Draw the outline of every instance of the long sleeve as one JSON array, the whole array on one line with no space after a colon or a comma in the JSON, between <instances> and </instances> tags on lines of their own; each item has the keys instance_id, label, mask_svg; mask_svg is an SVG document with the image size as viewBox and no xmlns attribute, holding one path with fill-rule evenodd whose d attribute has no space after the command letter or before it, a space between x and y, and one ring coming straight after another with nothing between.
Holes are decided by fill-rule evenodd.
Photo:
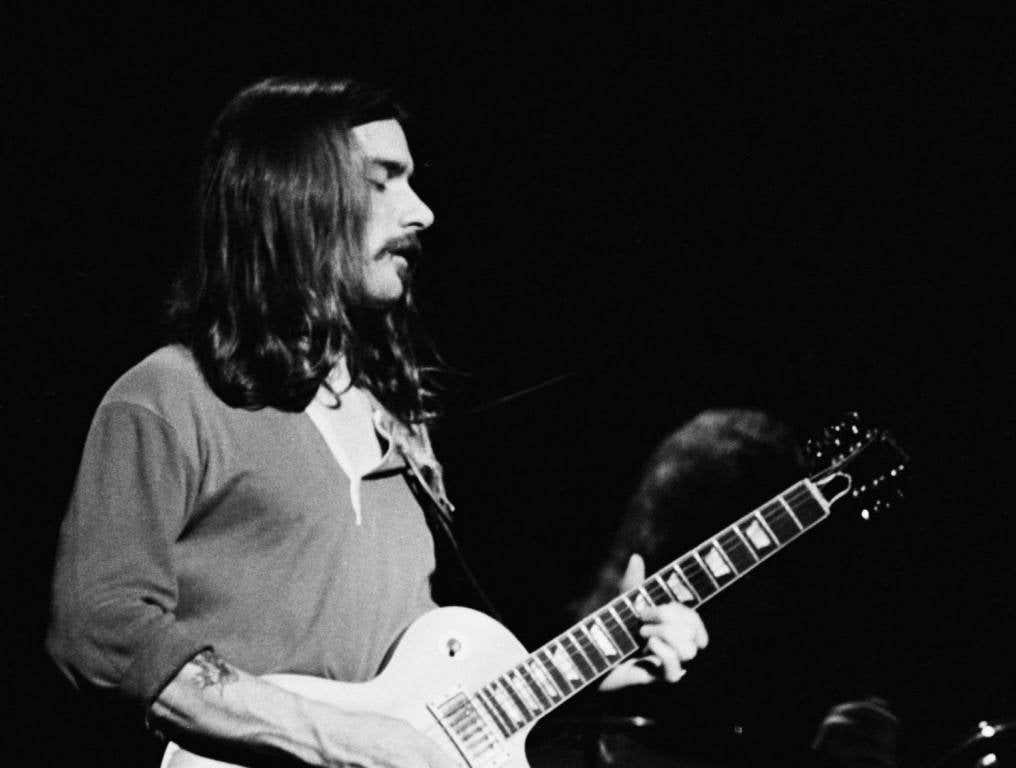
<instances>
[{"instance_id":1,"label":"long sleeve","mask_svg":"<svg viewBox=\"0 0 1016 768\"><path fill-rule=\"evenodd\" d=\"M79 687L114 690L144 710L185 662L210 644L189 635L176 623L177 583L173 560L173 544L184 525L197 474L196 459L187 456L173 427L152 411L135 404L112 402L101 406L91 426L69 508L61 528L57 552L47 649L61 670Z\"/></svg>"}]
</instances>

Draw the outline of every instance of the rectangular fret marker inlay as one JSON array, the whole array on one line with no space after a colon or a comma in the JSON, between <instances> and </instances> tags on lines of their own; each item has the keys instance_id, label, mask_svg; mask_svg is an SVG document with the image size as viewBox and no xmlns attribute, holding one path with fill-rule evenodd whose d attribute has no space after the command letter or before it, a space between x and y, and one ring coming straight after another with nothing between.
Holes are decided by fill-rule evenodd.
<instances>
[{"instance_id":1,"label":"rectangular fret marker inlay","mask_svg":"<svg viewBox=\"0 0 1016 768\"><path fill-rule=\"evenodd\" d=\"M612 659L620 655L618 650L609 639L605 631L595 622L588 622L585 626L588 633L603 656L608 659Z\"/></svg>"},{"instance_id":2,"label":"rectangular fret marker inlay","mask_svg":"<svg viewBox=\"0 0 1016 768\"><path fill-rule=\"evenodd\" d=\"M646 609L651 605L646 596L639 590L631 602L635 613L637 615L642 611Z\"/></svg>"},{"instance_id":3,"label":"rectangular fret marker inlay","mask_svg":"<svg viewBox=\"0 0 1016 768\"><path fill-rule=\"evenodd\" d=\"M526 720L521 711L507 691L497 682L494 682L489 685L490 691L498 705L505 714L509 722L513 725L525 724Z\"/></svg>"},{"instance_id":4,"label":"rectangular fret marker inlay","mask_svg":"<svg viewBox=\"0 0 1016 768\"><path fill-rule=\"evenodd\" d=\"M550 680L542 665L531 659L528 663L528 667L530 674L537 683L543 690L547 697L552 700L560 698L560 694Z\"/></svg>"},{"instance_id":5,"label":"rectangular fret marker inlay","mask_svg":"<svg viewBox=\"0 0 1016 768\"><path fill-rule=\"evenodd\" d=\"M573 682L584 683L585 681L572 659L569 653L560 645L552 645L549 649L550 657L552 662L559 671L568 681Z\"/></svg>"},{"instance_id":6,"label":"rectangular fret marker inlay","mask_svg":"<svg viewBox=\"0 0 1016 768\"><path fill-rule=\"evenodd\" d=\"M524 664L517 668L518 673L521 675L531 696L535 695L541 708L550 708L551 702L545 694L541 687L533 677L527 666Z\"/></svg>"},{"instance_id":7,"label":"rectangular fret marker inlay","mask_svg":"<svg viewBox=\"0 0 1016 768\"><path fill-rule=\"evenodd\" d=\"M609 609L604 609L598 615L615 643L622 653L626 654L636 649L637 645L619 621Z\"/></svg>"},{"instance_id":8,"label":"rectangular fret marker inlay","mask_svg":"<svg viewBox=\"0 0 1016 768\"><path fill-rule=\"evenodd\" d=\"M728 582L734 577L732 570L722 555L714 545L708 545L698 550L700 557L708 568L712 576L721 584Z\"/></svg>"},{"instance_id":9,"label":"rectangular fret marker inlay","mask_svg":"<svg viewBox=\"0 0 1016 768\"><path fill-rule=\"evenodd\" d=\"M538 714L543 709L533 693L525 683L514 671L510 671L507 676L509 684L521 698L526 707L531 713Z\"/></svg>"},{"instance_id":10,"label":"rectangular fret marker inlay","mask_svg":"<svg viewBox=\"0 0 1016 768\"><path fill-rule=\"evenodd\" d=\"M671 569L669 574L666 578L666 585L680 602L686 605L695 605L698 601L698 599L685 582L681 578L676 570Z\"/></svg>"},{"instance_id":11,"label":"rectangular fret marker inlay","mask_svg":"<svg viewBox=\"0 0 1016 768\"><path fill-rule=\"evenodd\" d=\"M763 552L773 546L773 542L759 521L753 518L747 526L742 526L742 531L757 551Z\"/></svg>"},{"instance_id":12,"label":"rectangular fret marker inlay","mask_svg":"<svg viewBox=\"0 0 1016 768\"><path fill-rule=\"evenodd\" d=\"M568 634L592 665L597 673L604 671L607 666L607 661L595 646L594 641L581 629L577 629Z\"/></svg>"}]
</instances>

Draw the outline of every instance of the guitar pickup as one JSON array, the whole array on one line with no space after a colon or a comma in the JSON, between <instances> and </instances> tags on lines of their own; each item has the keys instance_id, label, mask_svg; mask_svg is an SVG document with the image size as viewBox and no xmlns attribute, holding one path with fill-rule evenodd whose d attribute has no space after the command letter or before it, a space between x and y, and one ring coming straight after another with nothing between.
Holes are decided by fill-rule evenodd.
<instances>
[{"instance_id":1,"label":"guitar pickup","mask_svg":"<svg viewBox=\"0 0 1016 768\"><path fill-rule=\"evenodd\" d=\"M470 768L494 768L506 762L511 755L505 748L497 727L493 724L478 705L461 689L454 689L446 695L428 704L427 708L435 718Z\"/></svg>"}]
</instances>

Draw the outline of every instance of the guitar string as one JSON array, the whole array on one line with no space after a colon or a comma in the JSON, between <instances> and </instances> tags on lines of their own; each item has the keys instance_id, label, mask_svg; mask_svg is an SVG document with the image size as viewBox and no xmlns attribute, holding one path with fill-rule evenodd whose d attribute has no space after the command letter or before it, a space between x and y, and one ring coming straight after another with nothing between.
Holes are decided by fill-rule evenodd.
<instances>
[{"instance_id":1,"label":"guitar string","mask_svg":"<svg viewBox=\"0 0 1016 768\"><path fill-rule=\"evenodd\" d=\"M578 655L594 673L588 680L580 667L576 666L581 682L576 686L561 669L557 670L572 687L572 691L561 691L564 698L560 701L553 701L550 706L530 718L530 722L542 716L624 661L635 649L625 653L608 630L607 634L615 648L618 657L612 660L604 657L606 668L598 672L583 650L596 647L592 640L585 635L583 628L588 621L599 619L598 615L605 610L610 611L612 605L621 598L633 604L638 596L645 596L654 606L673 601L667 600L658 603L642 591L655 578L661 585L665 583L661 575L670 568L680 569L681 574L688 578L679 562L690 555L682 555L645 579L639 587L624 593L592 613L530 654L511 670L521 669L531 662L546 667L545 663L537 657L542 652L554 663L549 647L557 645L571 658L574 665L577 658L564 643L565 637L577 647ZM743 516L737 521L695 547L691 552L695 552L714 541L722 548L719 538L750 518L759 515L769 524L763 513L782 499L790 506L808 497L814 499L814 495L804 481L800 482ZM709 576L716 585L716 590L700 599L697 605L701 605L780 550L797 536L818 524L828 513L823 506L823 515L807 525L803 525L789 538L782 542L774 536L777 545L768 553L755 553L758 559L746 568L739 570L733 566L731 578L723 583L719 583L715 574ZM618 623L630 638L630 631L622 618ZM782 505L775 508L780 514L790 517L788 512ZM515 685L528 684L521 676ZM664 586L664 594L668 596L673 592Z\"/></svg>"},{"instance_id":2,"label":"guitar string","mask_svg":"<svg viewBox=\"0 0 1016 768\"><path fill-rule=\"evenodd\" d=\"M579 654L594 673L588 680L577 665L580 682L576 684L560 668L556 669L571 687L572 691L560 691L562 698L528 718L530 723L546 714L624 661L634 650L625 653L608 629L607 634L619 657L612 660L604 656L606 668L598 673L582 651L585 647L594 648L596 644L584 634L583 627L588 621L600 619L599 614L605 611L613 619L612 606L619 600L633 604L640 595L654 605L664 604L672 600L656 601L646 592L648 584L654 580L663 586L664 596L672 595L662 575L669 569L679 570L686 580L689 580L680 562L715 541L731 563L731 578L720 584L717 575L708 569L704 569L717 587L713 592L699 599L695 606L701 605L779 551L801 534L816 526L830 514L828 506L820 503L806 481L802 480L753 510L646 578L639 587L629 590L615 598L540 647L512 669L522 669L529 663L538 664L542 670L548 666L538 656L542 652L556 668L549 647L557 645L575 662L575 655L568 650L563 641L566 637L578 648ZM775 545L770 552L760 552L753 547L746 547L757 559L745 568L737 569L719 539L726 534L734 534L736 542L741 540L734 532L741 524L757 516L761 517L768 527L780 516L790 517L799 528L788 538L782 541L773 533ZM793 505L810 498L822 508L822 515L809 523L801 524L793 509ZM817 479L838 470L842 463L812 477ZM635 642L622 618L617 624ZM518 680L515 685L530 685L525 679L516 675ZM781 500L791 507L789 511L779 504ZM766 511L779 512L766 518Z\"/></svg>"}]
</instances>

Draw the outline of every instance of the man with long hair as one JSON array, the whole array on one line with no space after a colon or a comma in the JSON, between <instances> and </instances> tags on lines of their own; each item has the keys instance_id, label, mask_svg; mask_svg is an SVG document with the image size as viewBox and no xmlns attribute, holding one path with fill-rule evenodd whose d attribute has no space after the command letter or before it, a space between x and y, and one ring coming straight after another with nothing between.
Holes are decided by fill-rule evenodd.
<instances>
[{"instance_id":1,"label":"man with long hair","mask_svg":"<svg viewBox=\"0 0 1016 768\"><path fill-rule=\"evenodd\" d=\"M403 113L385 93L348 80L269 79L242 90L221 113L211 133L201 173L197 256L177 285L171 307L173 340L123 375L103 398L92 423L58 548L48 649L64 673L79 686L132 703L149 728L195 751L242 763L279 753L316 765L449 766L455 763L438 746L400 719L344 710L299 696L257 677L280 670L356 682L376 676L392 643L410 622L434 606L429 581L435 566L433 540L407 480L411 470L441 506L449 506L424 424L433 409L413 344L410 276L419 252L419 236L434 216L410 186L413 164L402 125ZM607 688L680 677L682 664L707 642L697 614L673 604L643 612L647 656L618 668L601 685ZM629 576L641 580L637 558Z\"/></svg>"}]
</instances>

